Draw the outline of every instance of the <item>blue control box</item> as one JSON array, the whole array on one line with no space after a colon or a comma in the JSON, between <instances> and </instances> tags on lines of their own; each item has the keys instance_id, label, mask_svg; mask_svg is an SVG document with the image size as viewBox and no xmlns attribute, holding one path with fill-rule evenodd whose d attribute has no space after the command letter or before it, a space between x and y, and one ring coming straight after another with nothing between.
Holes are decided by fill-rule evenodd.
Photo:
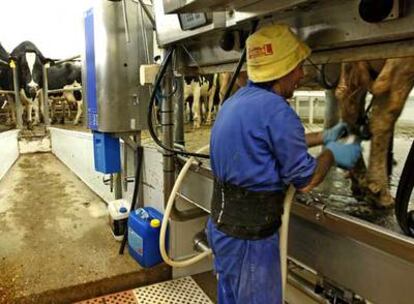
<instances>
[{"instance_id":1,"label":"blue control box","mask_svg":"<svg viewBox=\"0 0 414 304\"><path fill-rule=\"evenodd\" d=\"M97 131L93 131L94 160L95 166L95 170L106 174L117 173L121 171L120 149L120 145L119 138L115 138L108 133L102 133Z\"/></svg>"}]
</instances>

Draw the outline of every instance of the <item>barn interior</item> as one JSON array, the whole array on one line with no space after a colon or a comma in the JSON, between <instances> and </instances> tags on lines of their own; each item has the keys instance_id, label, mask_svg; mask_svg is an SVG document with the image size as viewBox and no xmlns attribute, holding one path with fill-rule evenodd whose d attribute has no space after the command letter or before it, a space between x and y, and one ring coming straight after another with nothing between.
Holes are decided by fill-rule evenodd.
<instances>
[{"instance_id":1,"label":"barn interior","mask_svg":"<svg viewBox=\"0 0 414 304\"><path fill-rule=\"evenodd\" d=\"M0 78L0 146L2 151L0 170L0 303L217 303L216 284L211 253L204 231L210 211L213 177L209 159L199 155L192 159L190 153L207 153L211 130L218 109L209 109L209 98L221 101L236 91L245 72L245 38L258 27L271 23L287 23L312 49L310 60L305 63L306 77L289 102L300 118L307 132L324 130L338 122L340 109L335 96L343 65L370 61L375 66L390 60L406 60L406 68L414 54L412 21L414 17L414 6L407 0L288 1L254 0L118 0L96 0L82 17L85 43L83 52L66 59L43 62L40 69L43 76L36 95L40 113L37 121L36 106L27 106L20 90L19 61L14 57L0 60L0 65L9 71L10 86L5 86ZM363 98L362 117L357 132L362 141L364 162L369 168L373 151L387 137L371 133L367 138L365 131L381 108L398 117L385 156L380 160L388 181L374 194L353 187L350 173L338 168L331 169L326 180L310 193L296 193L291 207L287 248L287 283L284 295L284 303L411 303L413 294L410 278L414 275L413 204L411 196L414 180L411 168L414 156L412 152L414 93L410 93L398 109L387 108L391 94L376 96L371 84ZM139 216L141 208L154 208L160 215L161 225L168 223L167 257L157 251L158 261L150 265L136 257L132 217ZM81 67L81 78L65 87L55 86L54 70L74 64ZM194 109L196 94L184 78L201 76L215 84L214 91L200 87L201 107ZM385 207L383 190L394 199ZM373 83L380 73L373 67L370 71ZM308 149L315 157L322 151L322 147ZM161 232L150 240L158 245ZM180 171L189 169L182 181ZM412 88L412 73L408 85Z\"/></svg>"}]
</instances>

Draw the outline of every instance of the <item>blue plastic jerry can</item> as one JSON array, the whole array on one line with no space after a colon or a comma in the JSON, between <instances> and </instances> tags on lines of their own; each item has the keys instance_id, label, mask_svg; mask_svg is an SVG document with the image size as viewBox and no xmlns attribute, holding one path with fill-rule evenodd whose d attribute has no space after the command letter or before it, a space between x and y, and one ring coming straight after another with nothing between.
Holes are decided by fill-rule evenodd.
<instances>
[{"instance_id":1,"label":"blue plastic jerry can","mask_svg":"<svg viewBox=\"0 0 414 304\"><path fill-rule=\"evenodd\" d=\"M143 267L148 268L156 265L162 262L162 259L159 248L159 242L161 223L163 215L155 209L150 207L146 207L137 209L130 213L128 221L128 244L129 254ZM166 240L167 243L168 236Z\"/></svg>"}]
</instances>

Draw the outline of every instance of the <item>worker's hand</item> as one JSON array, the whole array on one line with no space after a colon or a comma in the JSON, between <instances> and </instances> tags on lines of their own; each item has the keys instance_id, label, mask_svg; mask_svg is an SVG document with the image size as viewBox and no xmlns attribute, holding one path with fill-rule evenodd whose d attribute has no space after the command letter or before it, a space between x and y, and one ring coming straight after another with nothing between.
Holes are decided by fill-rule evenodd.
<instances>
[{"instance_id":1,"label":"worker's hand","mask_svg":"<svg viewBox=\"0 0 414 304\"><path fill-rule=\"evenodd\" d=\"M343 169L349 169L353 168L361 156L361 151L362 151L361 147L360 142L347 144L334 141L330 141L326 146L326 149L329 149L332 153L336 162L337 166Z\"/></svg>"},{"instance_id":2,"label":"worker's hand","mask_svg":"<svg viewBox=\"0 0 414 304\"><path fill-rule=\"evenodd\" d=\"M348 125L344 122L340 122L331 128L323 131L323 141L324 145L328 144L330 142L336 141L337 139L346 134L348 129Z\"/></svg>"}]
</instances>

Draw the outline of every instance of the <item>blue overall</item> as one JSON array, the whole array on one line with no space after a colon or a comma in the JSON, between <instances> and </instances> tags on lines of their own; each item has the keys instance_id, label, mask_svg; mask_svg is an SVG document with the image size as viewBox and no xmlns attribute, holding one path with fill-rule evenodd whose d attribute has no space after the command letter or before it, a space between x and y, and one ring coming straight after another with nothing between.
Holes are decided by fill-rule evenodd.
<instances>
[{"instance_id":1,"label":"blue overall","mask_svg":"<svg viewBox=\"0 0 414 304\"><path fill-rule=\"evenodd\" d=\"M309 183L316 166L316 161L307 151L304 130L299 118L284 98L267 88L249 82L247 86L242 88L226 101L219 113L212 130L210 144L211 165L213 173L219 180L243 187L253 191L283 191L289 183L298 188L304 187ZM218 278L218 304L273 304L282 303L281 294L281 277L279 251L279 238L278 233L262 240L243 240L229 236L222 232L209 220L208 225L208 239L214 255L214 265Z\"/></svg>"}]
</instances>

